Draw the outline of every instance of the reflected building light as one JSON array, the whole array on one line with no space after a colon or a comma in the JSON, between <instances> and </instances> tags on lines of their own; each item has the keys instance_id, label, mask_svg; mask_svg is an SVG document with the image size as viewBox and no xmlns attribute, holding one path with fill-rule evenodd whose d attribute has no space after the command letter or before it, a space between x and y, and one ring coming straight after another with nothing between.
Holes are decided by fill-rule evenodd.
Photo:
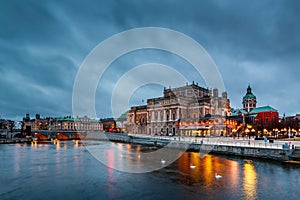
<instances>
[{"instance_id":1,"label":"reflected building light","mask_svg":"<svg viewBox=\"0 0 300 200\"><path fill-rule=\"evenodd\" d=\"M79 142L80 141L76 140L74 142L74 147L77 148L78 148L79 144Z\"/></svg>"},{"instance_id":2,"label":"reflected building light","mask_svg":"<svg viewBox=\"0 0 300 200\"><path fill-rule=\"evenodd\" d=\"M115 183L114 170L115 165L114 160L115 162L114 158L115 159L114 155L114 151L110 150L107 150L106 152L107 160L108 168L107 166L108 177L108 181L107 188L108 192L112 194L113 195L114 195L115 189Z\"/></svg>"},{"instance_id":3,"label":"reflected building light","mask_svg":"<svg viewBox=\"0 0 300 200\"><path fill-rule=\"evenodd\" d=\"M245 163L244 168L244 180L243 184L244 188L244 192L246 199L257 199L257 174L254 167L252 163Z\"/></svg>"},{"instance_id":4,"label":"reflected building light","mask_svg":"<svg viewBox=\"0 0 300 200\"><path fill-rule=\"evenodd\" d=\"M58 139L56 142L56 150L59 151L60 149L60 141Z\"/></svg>"},{"instance_id":5,"label":"reflected building light","mask_svg":"<svg viewBox=\"0 0 300 200\"><path fill-rule=\"evenodd\" d=\"M190 161L189 163L185 163L188 165L189 169L193 175L193 176L197 182L201 180L201 175L203 174L203 170L201 166L202 159L199 158L199 153L191 153L190 156ZM191 166L195 166L196 167L191 167Z\"/></svg>"},{"instance_id":6,"label":"reflected building light","mask_svg":"<svg viewBox=\"0 0 300 200\"><path fill-rule=\"evenodd\" d=\"M212 188L212 184L211 184L214 180L215 176L214 178L213 167L213 160L211 155L206 155L202 161L203 163L204 161L204 169L203 173L206 175L204 177L205 185L210 185Z\"/></svg>"},{"instance_id":7,"label":"reflected building light","mask_svg":"<svg viewBox=\"0 0 300 200\"><path fill-rule=\"evenodd\" d=\"M141 145L138 145L136 148L136 152L139 153L141 152Z\"/></svg>"},{"instance_id":8,"label":"reflected building light","mask_svg":"<svg viewBox=\"0 0 300 200\"><path fill-rule=\"evenodd\" d=\"M108 171L108 174L112 175L111 174L113 173L114 163L114 152L111 150L107 150L106 152L107 156L107 160L108 168L107 167Z\"/></svg>"},{"instance_id":9,"label":"reflected building light","mask_svg":"<svg viewBox=\"0 0 300 200\"><path fill-rule=\"evenodd\" d=\"M231 186L235 188L238 187L240 179L240 175L239 177L240 171L240 165L239 163L235 161L227 160L226 163L227 166L231 166L228 169L230 173L228 173L229 175Z\"/></svg>"}]
</instances>

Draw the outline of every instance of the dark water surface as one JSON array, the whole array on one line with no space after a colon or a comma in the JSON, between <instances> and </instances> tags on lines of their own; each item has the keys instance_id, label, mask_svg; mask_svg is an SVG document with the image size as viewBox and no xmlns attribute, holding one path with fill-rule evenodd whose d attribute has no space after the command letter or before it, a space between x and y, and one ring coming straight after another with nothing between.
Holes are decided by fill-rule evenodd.
<instances>
[{"instance_id":1,"label":"dark water surface","mask_svg":"<svg viewBox=\"0 0 300 200\"><path fill-rule=\"evenodd\" d=\"M203 158L199 157L199 153L185 153L176 161L164 168L147 173L129 173L117 171L103 164L93 157L79 141L61 141L56 144L52 143L0 145L0 199L77 199L279 199L283 200L290 199L300 199L300 167L267 161L245 159L237 157L229 157L208 155ZM125 144L120 144L105 142L100 142L95 145L101 145L101 151L107 151L116 145L120 148L135 154L139 154L143 151L148 151L147 147L136 146ZM122 159L136 165L139 162L128 157L117 158ZM114 165L115 154L108 154L110 166ZM215 179L215 173L222 174L222 179ZM191 164L197 167L191 169Z\"/></svg>"}]
</instances>

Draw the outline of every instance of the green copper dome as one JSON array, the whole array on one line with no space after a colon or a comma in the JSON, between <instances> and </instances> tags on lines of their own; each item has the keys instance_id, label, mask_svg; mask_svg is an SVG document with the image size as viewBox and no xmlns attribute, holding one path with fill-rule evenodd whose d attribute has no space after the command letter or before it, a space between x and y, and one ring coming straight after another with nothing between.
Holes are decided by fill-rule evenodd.
<instances>
[{"instance_id":1,"label":"green copper dome","mask_svg":"<svg viewBox=\"0 0 300 200\"><path fill-rule=\"evenodd\" d=\"M248 85L247 92L245 96L244 95L243 99L256 99L256 97L257 96L253 95L252 90L250 86L251 85Z\"/></svg>"}]
</instances>

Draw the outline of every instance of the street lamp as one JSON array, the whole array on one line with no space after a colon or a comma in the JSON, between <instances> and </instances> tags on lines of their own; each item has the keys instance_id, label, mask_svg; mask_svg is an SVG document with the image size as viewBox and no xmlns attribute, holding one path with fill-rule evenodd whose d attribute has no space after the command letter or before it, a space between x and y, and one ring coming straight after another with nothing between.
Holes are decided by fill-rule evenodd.
<instances>
[{"instance_id":1,"label":"street lamp","mask_svg":"<svg viewBox=\"0 0 300 200\"><path fill-rule=\"evenodd\" d=\"M255 134L255 130L256 129L252 128L251 132L254 137Z\"/></svg>"},{"instance_id":2,"label":"street lamp","mask_svg":"<svg viewBox=\"0 0 300 200\"><path fill-rule=\"evenodd\" d=\"M267 129L266 128L264 129L263 130L264 135L267 135Z\"/></svg>"},{"instance_id":3,"label":"street lamp","mask_svg":"<svg viewBox=\"0 0 300 200\"><path fill-rule=\"evenodd\" d=\"M245 132L248 137L249 135L250 130L248 128L247 127L245 131Z\"/></svg>"},{"instance_id":4,"label":"street lamp","mask_svg":"<svg viewBox=\"0 0 300 200\"><path fill-rule=\"evenodd\" d=\"M278 136L278 133L279 131L277 127L275 130L275 138L279 137Z\"/></svg>"}]
</instances>

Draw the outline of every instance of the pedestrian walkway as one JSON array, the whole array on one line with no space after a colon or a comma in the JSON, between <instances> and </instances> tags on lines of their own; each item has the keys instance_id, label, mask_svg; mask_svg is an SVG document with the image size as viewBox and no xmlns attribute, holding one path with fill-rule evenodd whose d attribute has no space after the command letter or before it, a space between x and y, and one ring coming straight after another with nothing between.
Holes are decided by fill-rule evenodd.
<instances>
[{"instance_id":1,"label":"pedestrian walkway","mask_svg":"<svg viewBox=\"0 0 300 200\"><path fill-rule=\"evenodd\" d=\"M284 144L288 144L290 149L291 148L300 148L300 141L286 141L274 140L272 144L269 140L254 140L254 138L242 138L220 137L193 137L165 136L155 136L139 134L128 134L128 135L137 137L146 138L174 141L190 143L203 144L216 145L233 146L248 147L259 148L278 149L282 149Z\"/></svg>"}]
</instances>

